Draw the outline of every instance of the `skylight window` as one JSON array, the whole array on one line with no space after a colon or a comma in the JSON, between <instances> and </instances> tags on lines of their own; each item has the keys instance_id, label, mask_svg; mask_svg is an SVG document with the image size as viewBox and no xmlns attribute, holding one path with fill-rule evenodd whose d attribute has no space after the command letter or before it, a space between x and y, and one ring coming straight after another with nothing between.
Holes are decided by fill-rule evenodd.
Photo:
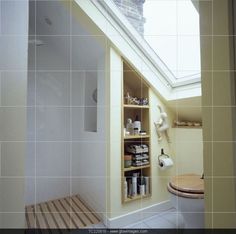
<instances>
[{"instance_id":1,"label":"skylight window","mask_svg":"<svg viewBox=\"0 0 236 234\"><path fill-rule=\"evenodd\" d=\"M184 78L190 80L194 78L200 78L200 73L201 69L200 64L200 53L199 18L199 14L192 1L190 0L117 0L113 0L120 10L126 17L136 30L143 37L159 58L165 65L167 70L172 73L176 80L180 80Z\"/></svg>"}]
</instances>

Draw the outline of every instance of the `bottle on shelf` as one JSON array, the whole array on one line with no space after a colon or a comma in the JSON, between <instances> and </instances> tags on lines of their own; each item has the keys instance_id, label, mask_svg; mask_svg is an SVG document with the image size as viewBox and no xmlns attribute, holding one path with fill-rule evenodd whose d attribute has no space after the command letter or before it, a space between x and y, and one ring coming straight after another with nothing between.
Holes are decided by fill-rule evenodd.
<instances>
[{"instance_id":1,"label":"bottle on shelf","mask_svg":"<svg viewBox=\"0 0 236 234\"><path fill-rule=\"evenodd\" d=\"M144 178L145 177L141 176L139 186L139 194L142 196L146 195L145 194L145 187Z\"/></svg>"},{"instance_id":2,"label":"bottle on shelf","mask_svg":"<svg viewBox=\"0 0 236 234\"><path fill-rule=\"evenodd\" d=\"M137 196L137 175L133 174L132 179L132 196Z\"/></svg>"},{"instance_id":3,"label":"bottle on shelf","mask_svg":"<svg viewBox=\"0 0 236 234\"><path fill-rule=\"evenodd\" d=\"M132 181L129 177L128 182L128 197L130 197L131 198L133 193L132 190Z\"/></svg>"},{"instance_id":4,"label":"bottle on shelf","mask_svg":"<svg viewBox=\"0 0 236 234\"><path fill-rule=\"evenodd\" d=\"M127 199L128 195L128 187L126 178L125 177L124 184L124 198Z\"/></svg>"},{"instance_id":5,"label":"bottle on shelf","mask_svg":"<svg viewBox=\"0 0 236 234\"><path fill-rule=\"evenodd\" d=\"M132 165L132 155L124 155L124 167L127 168L131 167Z\"/></svg>"},{"instance_id":6,"label":"bottle on shelf","mask_svg":"<svg viewBox=\"0 0 236 234\"><path fill-rule=\"evenodd\" d=\"M149 188L149 177L148 176L144 176L145 192L145 194L148 195L150 193Z\"/></svg>"},{"instance_id":7,"label":"bottle on shelf","mask_svg":"<svg viewBox=\"0 0 236 234\"><path fill-rule=\"evenodd\" d=\"M141 130L141 120L140 122L139 117L140 116L136 115L135 120L133 124L133 128L136 129L137 129L138 133L138 135Z\"/></svg>"},{"instance_id":8,"label":"bottle on shelf","mask_svg":"<svg viewBox=\"0 0 236 234\"><path fill-rule=\"evenodd\" d=\"M134 133L134 129L132 121L132 119L130 118L127 119L126 128L126 132L130 133L129 134L129 135L133 135Z\"/></svg>"}]
</instances>

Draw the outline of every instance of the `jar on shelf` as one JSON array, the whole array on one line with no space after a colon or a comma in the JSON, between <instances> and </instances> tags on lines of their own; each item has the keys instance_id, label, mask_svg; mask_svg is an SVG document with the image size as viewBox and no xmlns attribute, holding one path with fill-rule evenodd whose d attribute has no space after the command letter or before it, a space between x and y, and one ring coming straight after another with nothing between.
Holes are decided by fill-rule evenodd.
<instances>
[{"instance_id":1,"label":"jar on shelf","mask_svg":"<svg viewBox=\"0 0 236 234\"><path fill-rule=\"evenodd\" d=\"M124 167L127 168L131 167L132 165L132 155L124 155Z\"/></svg>"}]
</instances>

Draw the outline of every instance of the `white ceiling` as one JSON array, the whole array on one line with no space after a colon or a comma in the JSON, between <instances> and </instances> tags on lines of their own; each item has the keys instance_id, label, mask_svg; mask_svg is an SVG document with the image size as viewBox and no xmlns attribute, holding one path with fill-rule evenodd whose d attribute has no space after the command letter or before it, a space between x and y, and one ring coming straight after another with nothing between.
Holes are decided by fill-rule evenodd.
<instances>
[{"instance_id":1,"label":"white ceiling","mask_svg":"<svg viewBox=\"0 0 236 234\"><path fill-rule=\"evenodd\" d=\"M63 2L57 1L39 1L35 2L30 2L29 27L29 32L32 36L30 37L34 39L34 35L43 42L43 45L36 47L36 57L41 56L37 61L48 60L56 60L57 66L55 66L60 68L60 64L64 68L66 64L74 70L96 70L99 62L100 65L101 61L101 58L104 58L106 42L104 37L99 35L94 37L89 31L85 29L75 17L71 15L68 7ZM44 64L42 67L38 64L37 69L44 69ZM52 51L50 56L48 50ZM31 48L35 44L30 44ZM71 38L69 34L73 35Z\"/></svg>"}]
</instances>

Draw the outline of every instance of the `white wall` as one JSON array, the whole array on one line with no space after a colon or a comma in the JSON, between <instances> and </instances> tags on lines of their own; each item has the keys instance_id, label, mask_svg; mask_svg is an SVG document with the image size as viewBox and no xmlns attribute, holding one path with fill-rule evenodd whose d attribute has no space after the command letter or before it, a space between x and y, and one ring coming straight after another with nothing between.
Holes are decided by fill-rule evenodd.
<instances>
[{"instance_id":1,"label":"white wall","mask_svg":"<svg viewBox=\"0 0 236 234\"><path fill-rule=\"evenodd\" d=\"M59 70L63 61L56 50L48 43L38 48L37 46L36 57L34 53L35 49L34 45L30 45L29 56L28 89L27 133L28 141L26 164L26 173L27 179L25 200L26 204L33 204L55 198L67 196L70 194L70 183L69 179L70 173L70 88L70 72ZM37 68L34 72L35 62L35 57L37 62ZM44 70L40 72L39 70Z\"/></svg>"},{"instance_id":2,"label":"white wall","mask_svg":"<svg viewBox=\"0 0 236 234\"><path fill-rule=\"evenodd\" d=\"M104 84L104 71L80 71L71 73L71 80L69 72L52 71L38 72L35 73L30 71L28 81L28 106L28 125L28 150L26 164L26 173L28 177L26 188L26 204L31 204L62 197L70 195L72 193L82 193L85 199L89 197L89 194L95 195L96 199L89 200L89 203L94 202L100 204L104 204L105 183L103 182L104 178L97 180L97 176L105 177L105 119L104 96L105 89ZM97 132L86 132L85 129L84 99L85 95L85 79L92 79L97 79L98 87L97 128ZM101 184L98 189L100 191L98 195L95 189L97 184ZM84 178L78 177L87 177L88 183L84 185ZM55 52L49 48L48 53L55 54ZM76 177L70 182L70 176Z\"/></svg>"},{"instance_id":3,"label":"white wall","mask_svg":"<svg viewBox=\"0 0 236 234\"><path fill-rule=\"evenodd\" d=\"M97 72L84 72L85 75L84 80L84 103L85 107L84 112L84 122L83 120L84 126L84 130L90 132L96 132L97 130L97 110L96 93L95 95L97 88Z\"/></svg>"},{"instance_id":4,"label":"white wall","mask_svg":"<svg viewBox=\"0 0 236 234\"><path fill-rule=\"evenodd\" d=\"M28 0L16 1L6 1L4 0L0 2L1 10L1 17L0 56L1 100L0 117L1 115L0 126L1 156L0 201L0 213L1 218L0 228L24 228L24 165L25 151L26 129L26 108L27 76L28 20Z\"/></svg>"},{"instance_id":5,"label":"white wall","mask_svg":"<svg viewBox=\"0 0 236 234\"><path fill-rule=\"evenodd\" d=\"M97 75L98 91L97 116L97 132L87 132L84 128L84 116L85 107L79 107L73 108L72 116L73 120L72 125L72 140L73 138L72 147L72 176L74 177L72 181L72 194L79 194L101 217L106 211L106 173L107 175L106 166L106 128L105 117L106 113L105 100L105 75L104 71L100 71ZM82 81L79 86L74 86L79 88L80 92L75 93L76 100L80 101L84 93L85 87L81 84L86 84ZM81 78L86 79L90 72L86 72L86 75ZM78 79L77 74L74 75L73 80ZM100 70L104 69L104 63L99 68Z\"/></svg>"}]
</instances>

